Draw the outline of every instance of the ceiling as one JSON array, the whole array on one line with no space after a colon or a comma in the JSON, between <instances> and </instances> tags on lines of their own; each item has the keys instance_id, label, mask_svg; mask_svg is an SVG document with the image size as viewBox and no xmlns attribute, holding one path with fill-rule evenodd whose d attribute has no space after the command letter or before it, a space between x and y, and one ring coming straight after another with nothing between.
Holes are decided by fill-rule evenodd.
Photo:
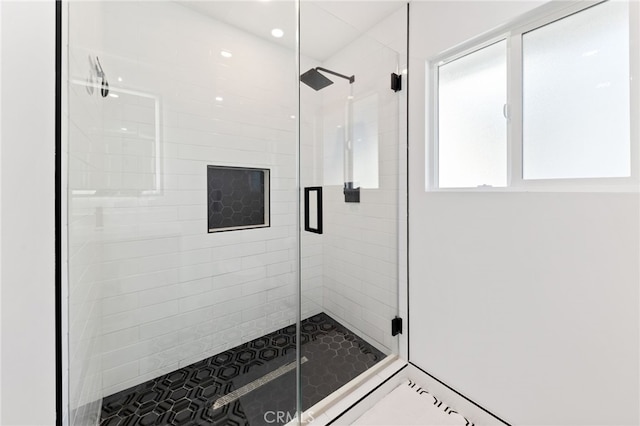
<instances>
[{"instance_id":1,"label":"ceiling","mask_svg":"<svg viewBox=\"0 0 640 426\"><path fill-rule=\"evenodd\" d=\"M406 4L404 0L372 1L300 0L300 48L301 54L322 62L353 41L367 30ZM296 11L295 2L291 0L215 1L189 0L180 3L198 12L288 48L293 49L296 43ZM281 28L284 32L283 38L276 38L271 35L272 28Z\"/></svg>"}]
</instances>

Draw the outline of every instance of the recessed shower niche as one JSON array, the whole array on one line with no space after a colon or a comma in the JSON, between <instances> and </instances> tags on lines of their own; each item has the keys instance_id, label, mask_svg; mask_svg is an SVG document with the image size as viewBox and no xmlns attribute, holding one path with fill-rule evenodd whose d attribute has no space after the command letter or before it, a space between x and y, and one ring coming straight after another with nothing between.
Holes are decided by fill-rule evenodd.
<instances>
[{"instance_id":1,"label":"recessed shower niche","mask_svg":"<svg viewBox=\"0 0 640 426\"><path fill-rule=\"evenodd\" d=\"M208 165L207 170L208 229L209 233L225 231L265 227L269 227L269 169L264 169L220 166Z\"/></svg>"}]
</instances>

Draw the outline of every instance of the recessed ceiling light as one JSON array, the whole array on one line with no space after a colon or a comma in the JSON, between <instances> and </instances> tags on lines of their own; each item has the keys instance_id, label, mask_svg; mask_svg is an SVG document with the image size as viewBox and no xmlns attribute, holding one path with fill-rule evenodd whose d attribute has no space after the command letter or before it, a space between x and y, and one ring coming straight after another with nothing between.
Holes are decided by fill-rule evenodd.
<instances>
[{"instance_id":1,"label":"recessed ceiling light","mask_svg":"<svg viewBox=\"0 0 640 426\"><path fill-rule=\"evenodd\" d=\"M218 96L214 99L219 102L223 101L223 97Z\"/></svg>"},{"instance_id":2,"label":"recessed ceiling light","mask_svg":"<svg viewBox=\"0 0 640 426\"><path fill-rule=\"evenodd\" d=\"M119 98L119 95L114 93L110 93L112 94L109 94L109 96L115 98Z\"/></svg>"},{"instance_id":3,"label":"recessed ceiling light","mask_svg":"<svg viewBox=\"0 0 640 426\"><path fill-rule=\"evenodd\" d=\"M271 33L273 37L279 38L283 37L284 33L283 29L275 28L273 29L272 29Z\"/></svg>"},{"instance_id":4,"label":"recessed ceiling light","mask_svg":"<svg viewBox=\"0 0 640 426\"><path fill-rule=\"evenodd\" d=\"M121 127L122 132L123 131L127 131L128 129L125 127Z\"/></svg>"},{"instance_id":5,"label":"recessed ceiling light","mask_svg":"<svg viewBox=\"0 0 640 426\"><path fill-rule=\"evenodd\" d=\"M297 117L295 115L291 115L290 117L291 119L295 119Z\"/></svg>"},{"instance_id":6,"label":"recessed ceiling light","mask_svg":"<svg viewBox=\"0 0 640 426\"><path fill-rule=\"evenodd\" d=\"M224 58L228 58L232 57L232 53L228 51L223 50L223 51L220 52L221 56L226 57Z\"/></svg>"}]
</instances>

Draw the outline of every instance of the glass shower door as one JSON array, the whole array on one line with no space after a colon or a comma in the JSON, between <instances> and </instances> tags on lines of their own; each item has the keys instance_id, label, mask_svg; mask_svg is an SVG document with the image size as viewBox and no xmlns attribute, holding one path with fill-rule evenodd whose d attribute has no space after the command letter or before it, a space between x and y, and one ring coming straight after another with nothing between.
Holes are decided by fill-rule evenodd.
<instances>
[{"instance_id":1,"label":"glass shower door","mask_svg":"<svg viewBox=\"0 0 640 426\"><path fill-rule=\"evenodd\" d=\"M317 415L328 407L321 401L339 389L351 389L395 358L399 350L399 338L392 333L392 321L399 313L399 287L406 270L406 189L406 91L401 86L406 83L407 39L407 4L392 1L322 2L301 2L300 41L301 69L300 98L300 170L302 207L301 246L301 387L302 409Z\"/></svg>"},{"instance_id":2,"label":"glass shower door","mask_svg":"<svg viewBox=\"0 0 640 426\"><path fill-rule=\"evenodd\" d=\"M64 1L68 24L66 65L68 69L67 96L68 209L69 255L68 312L68 425L160 424L280 424L296 415L296 323L298 315L297 147L296 2L224 1Z\"/></svg>"},{"instance_id":3,"label":"glass shower door","mask_svg":"<svg viewBox=\"0 0 640 426\"><path fill-rule=\"evenodd\" d=\"M391 334L391 320L399 314L398 285L403 281L405 261L406 179L406 91L390 85L392 73L400 80L406 67L406 5L393 1L299 2L293 1L64 1L67 27L65 65L68 70L65 125L67 162L68 248L68 405L66 425L169 424L286 424L302 409L309 410L333 392L366 377L398 354L398 337Z\"/></svg>"}]
</instances>

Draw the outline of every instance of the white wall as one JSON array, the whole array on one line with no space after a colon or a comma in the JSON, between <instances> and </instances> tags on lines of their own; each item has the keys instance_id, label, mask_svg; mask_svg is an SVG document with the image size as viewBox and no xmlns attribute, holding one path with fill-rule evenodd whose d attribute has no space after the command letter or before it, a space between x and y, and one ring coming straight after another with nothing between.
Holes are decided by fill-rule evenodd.
<instances>
[{"instance_id":1,"label":"white wall","mask_svg":"<svg viewBox=\"0 0 640 426\"><path fill-rule=\"evenodd\" d=\"M55 423L55 402L54 233L55 61L55 5L54 1L38 2L5 2L1 5L1 100L2 122L1 132L2 154L0 169L1 219L1 327L2 347L1 362L2 414L0 421L3 425L50 425Z\"/></svg>"},{"instance_id":2,"label":"white wall","mask_svg":"<svg viewBox=\"0 0 640 426\"><path fill-rule=\"evenodd\" d=\"M537 3L521 2L414 2L411 6L410 207L410 360L420 367L512 424L594 425L639 424L638 383L640 239L638 221L640 213L639 193L429 193L424 190L425 170L424 135L425 101L424 97L425 59L531 10Z\"/></svg>"},{"instance_id":3,"label":"white wall","mask_svg":"<svg viewBox=\"0 0 640 426\"><path fill-rule=\"evenodd\" d=\"M88 55L98 56L117 98L88 95L84 86L74 83L70 87L70 230L70 248L83 246L75 264L83 291L70 294L72 305L79 295L85 300L75 312L86 328L96 327L100 351L101 391L105 396L218 353L296 321L296 121L295 72L295 53L170 2L105 2L98 4L71 3L71 80L85 81L88 75ZM271 226L267 228L207 234L206 168L207 164L271 168ZM98 37L79 37L78 26ZM101 8L85 17L80 8ZM234 53L230 59L219 55L223 49ZM89 347L90 333L82 346Z\"/></svg>"}]
</instances>

